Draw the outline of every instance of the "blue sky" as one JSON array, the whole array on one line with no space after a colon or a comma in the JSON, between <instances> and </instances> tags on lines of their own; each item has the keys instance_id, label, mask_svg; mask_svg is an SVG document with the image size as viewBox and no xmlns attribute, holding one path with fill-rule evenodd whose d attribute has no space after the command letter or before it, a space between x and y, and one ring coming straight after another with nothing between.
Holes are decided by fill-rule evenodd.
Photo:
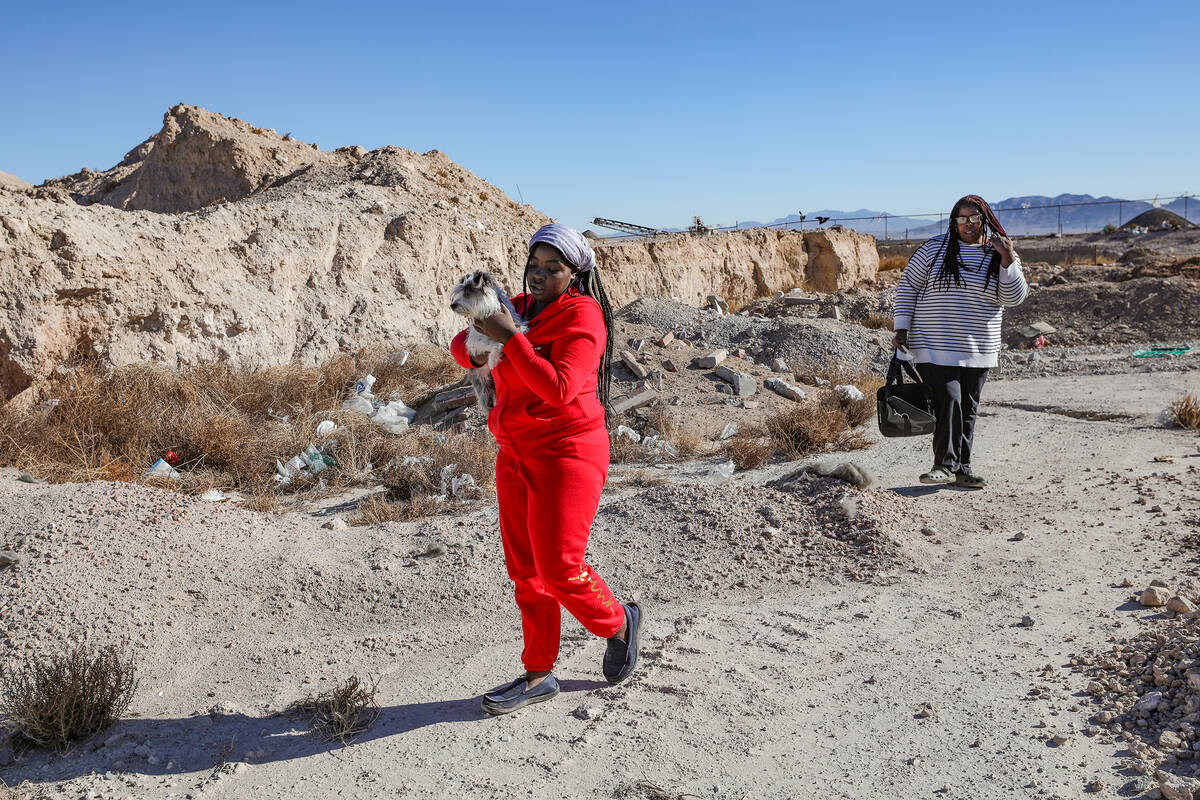
<instances>
[{"instance_id":1,"label":"blue sky","mask_svg":"<svg viewBox=\"0 0 1200 800\"><path fill-rule=\"evenodd\" d=\"M1168 0L1146 7L1117 2L897 3L479 3L225 3L9 3L0 32L6 77L0 99L0 169L34 183L86 167L106 169L160 127L162 114L178 101L198 105L330 148L353 144L439 150L511 195L577 227L600 215L655 226L685 226L697 213L711 224L773 219L801 209L870 207L895 213L940 211L968 191L995 200L1017 195L1071 192L1136 197L1200 191L1200 94L1195 54L1200 35L1200 2Z\"/></svg>"}]
</instances>

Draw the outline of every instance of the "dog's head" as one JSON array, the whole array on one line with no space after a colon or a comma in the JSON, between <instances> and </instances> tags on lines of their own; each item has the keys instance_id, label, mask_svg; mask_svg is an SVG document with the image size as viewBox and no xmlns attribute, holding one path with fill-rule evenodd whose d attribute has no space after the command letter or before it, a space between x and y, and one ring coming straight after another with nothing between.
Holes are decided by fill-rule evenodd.
<instances>
[{"instance_id":1,"label":"dog's head","mask_svg":"<svg viewBox=\"0 0 1200 800\"><path fill-rule=\"evenodd\" d=\"M475 271L464 276L452 291L450 307L455 312L471 318L481 318L500 312L501 305L498 285L487 271Z\"/></svg>"}]
</instances>

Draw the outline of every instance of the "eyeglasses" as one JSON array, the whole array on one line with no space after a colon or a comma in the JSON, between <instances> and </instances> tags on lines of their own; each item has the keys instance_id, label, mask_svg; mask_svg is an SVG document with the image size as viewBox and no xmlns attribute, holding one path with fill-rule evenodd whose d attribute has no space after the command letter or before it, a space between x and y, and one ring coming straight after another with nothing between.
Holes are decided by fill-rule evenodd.
<instances>
[{"instance_id":1,"label":"eyeglasses","mask_svg":"<svg viewBox=\"0 0 1200 800\"><path fill-rule=\"evenodd\" d=\"M976 215L954 217L954 220L957 224L962 225L969 223L976 225L980 224L983 218L982 214L974 214Z\"/></svg>"}]
</instances>

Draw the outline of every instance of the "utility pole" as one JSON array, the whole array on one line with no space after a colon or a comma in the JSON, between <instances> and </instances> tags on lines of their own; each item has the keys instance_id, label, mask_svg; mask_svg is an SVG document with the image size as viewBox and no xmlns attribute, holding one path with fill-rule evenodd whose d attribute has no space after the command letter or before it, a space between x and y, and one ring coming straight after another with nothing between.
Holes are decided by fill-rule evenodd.
<instances>
[{"instance_id":1,"label":"utility pole","mask_svg":"<svg viewBox=\"0 0 1200 800\"><path fill-rule=\"evenodd\" d=\"M1061 215L1061 209L1062 207L1060 203L1057 208L1058 212L1058 232L1060 239L1063 233Z\"/></svg>"},{"instance_id":2,"label":"utility pole","mask_svg":"<svg viewBox=\"0 0 1200 800\"><path fill-rule=\"evenodd\" d=\"M885 213L883 217L885 232L884 240L886 241L888 240L887 229L888 231L887 224L888 215Z\"/></svg>"}]
</instances>

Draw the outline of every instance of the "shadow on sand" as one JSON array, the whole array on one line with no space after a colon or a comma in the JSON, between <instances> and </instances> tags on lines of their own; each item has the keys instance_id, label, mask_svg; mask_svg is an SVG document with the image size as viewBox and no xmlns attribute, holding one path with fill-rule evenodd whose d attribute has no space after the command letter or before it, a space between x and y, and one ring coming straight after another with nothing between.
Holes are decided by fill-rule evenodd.
<instances>
[{"instance_id":1,"label":"shadow on sand","mask_svg":"<svg viewBox=\"0 0 1200 800\"><path fill-rule=\"evenodd\" d=\"M111 770L126 774L162 776L200 772L214 769L227 762L269 763L297 759L341 749L344 745L309 733L304 718L286 714L258 717L237 713L204 715L171 719L125 719L61 756L33 749L2 770L5 781L13 785L25 780L37 783L62 781ZM456 723L485 723L493 718L481 710L479 695L463 699L414 703L384 707L371 728L351 741L351 748L384 737L401 736L432 725ZM585 680L564 680L560 682L562 694L585 692L609 686L605 683ZM144 745L157 763L134 753ZM103 744L114 737L120 738L110 749Z\"/></svg>"}]
</instances>

